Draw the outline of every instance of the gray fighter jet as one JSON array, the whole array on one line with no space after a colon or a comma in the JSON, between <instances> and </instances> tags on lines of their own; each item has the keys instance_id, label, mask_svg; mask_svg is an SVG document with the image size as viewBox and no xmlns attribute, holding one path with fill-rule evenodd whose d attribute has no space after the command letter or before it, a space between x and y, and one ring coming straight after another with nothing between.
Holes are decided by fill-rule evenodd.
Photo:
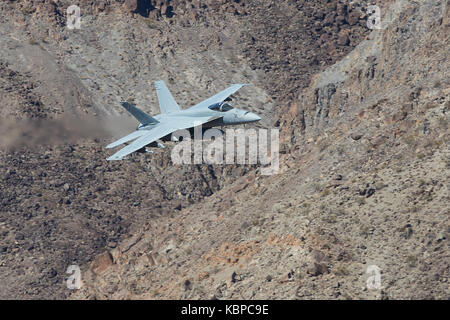
<instances>
[{"instance_id":1,"label":"gray fighter jet","mask_svg":"<svg viewBox=\"0 0 450 320\"><path fill-rule=\"evenodd\" d=\"M106 160L121 160L126 156L136 151L145 151L147 146L163 147L162 143L157 142L158 140L165 141L177 141L176 137L171 134L176 131L184 129L188 129L192 131L195 126L201 125L203 129L220 126L243 124L254 122L261 120L259 116L251 112L234 108L227 102L231 100L229 97L241 88L247 84L235 84L215 95L187 109L181 109L163 81L156 81L155 86L161 111L161 114L152 117L131 104L123 101L121 105L137 119L140 123L137 130L122 138L108 145L107 148L113 148L125 143L132 142L111 156Z\"/></svg>"}]
</instances>

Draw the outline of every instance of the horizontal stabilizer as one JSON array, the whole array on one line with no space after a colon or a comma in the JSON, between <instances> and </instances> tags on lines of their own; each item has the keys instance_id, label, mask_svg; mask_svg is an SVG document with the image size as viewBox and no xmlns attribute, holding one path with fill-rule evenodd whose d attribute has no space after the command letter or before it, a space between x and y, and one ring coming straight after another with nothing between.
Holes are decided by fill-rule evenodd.
<instances>
[{"instance_id":1,"label":"horizontal stabilizer","mask_svg":"<svg viewBox=\"0 0 450 320\"><path fill-rule=\"evenodd\" d=\"M121 102L121 105L138 120L141 124L146 125L151 124L155 124L159 122L157 120L146 113L142 111L133 105L127 102Z\"/></svg>"}]
</instances>

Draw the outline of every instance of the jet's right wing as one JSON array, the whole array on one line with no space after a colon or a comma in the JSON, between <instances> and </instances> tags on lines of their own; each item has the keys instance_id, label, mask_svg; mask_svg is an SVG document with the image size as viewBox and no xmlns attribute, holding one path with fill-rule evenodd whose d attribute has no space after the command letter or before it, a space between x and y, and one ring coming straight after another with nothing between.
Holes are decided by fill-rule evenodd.
<instances>
[{"instance_id":1,"label":"jet's right wing","mask_svg":"<svg viewBox=\"0 0 450 320\"><path fill-rule=\"evenodd\" d=\"M228 88L209 98L205 100L190 108L191 109L197 109L206 108L216 103L220 103L222 102L231 95L238 91L238 90L244 86L249 85L250 84L234 84Z\"/></svg>"}]
</instances>

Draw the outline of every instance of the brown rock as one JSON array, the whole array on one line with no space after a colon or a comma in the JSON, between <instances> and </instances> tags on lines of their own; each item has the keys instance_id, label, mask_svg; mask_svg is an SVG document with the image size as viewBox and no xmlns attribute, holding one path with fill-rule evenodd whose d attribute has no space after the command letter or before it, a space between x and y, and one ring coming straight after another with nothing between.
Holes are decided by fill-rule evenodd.
<instances>
[{"instance_id":1,"label":"brown rock","mask_svg":"<svg viewBox=\"0 0 450 320\"><path fill-rule=\"evenodd\" d=\"M347 12L347 6L348 8L347 4L343 3L338 3L337 6L336 10L339 15L345 15Z\"/></svg>"},{"instance_id":2,"label":"brown rock","mask_svg":"<svg viewBox=\"0 0 450 320\"><path fill-rule=\"evenodd\" d=\"M167 15L169 13L168 6L169 5L163 4L161 7L161 14L163 15Z\"/></svg>"},{"instance_id":3,"label":"brown rock","mask_svg":"<svg viewBox=\"0 0 450 320\"><path fill-rule=\"evenodd\" d=\"M358 133L352 133L351 136L352 139L356 141L361 139L362 135Z\"/></svg>"},{"instance_id":4,"label":"brown rock","mask_svg":"<svg viewBox=\"0 0 450 320\"><path fill-rule=\"evenodd\" d=\"M396 113L395 113L392 118L393 123L394 122L398 122L403 120L407 117L408 113L405 111L400 111Z\"/></svg>"},{"instance_id":5,"label":"brown rock","mask_svg":"<svg viewBox=\"0 0 450 320\"><path fill-rule=\"evenodd\" d=\"M138 8L138 1L136 0L125 0L124 4L124 8L131 12L136 12Z\"/></svg>"},{"instance_id":6,"label":"brown rock","mask_svg":"<svg viewBox=\"0 0 450 320\"><path fill-rule=\"evenodd\" d=\"M245 15L246 13L246 11L244 7L236 4L235 6L236 12L239 15Z\"/></svg>"},{"instance_id":7,"label":"brown rock","mask_svg":"<svg viewBox=\"0 0 450 320\"><path fill-rule=\"evenodd\" d=\"M113 259L110 253L108 252L102 253L104 254L99 255L92 261L91 265L91 269L92 269L94 273L100 274L107 270L107 268L113 264Z\"/></svg>"},{"instance_id":8,"label":"brown rock","mask_svg":"<svg viewBox=\"0 0 450 320\"><path fill-rule=\"evenodd\" d=\"M346 20L349 25L352 26L357 24L359 20L359 16L358 12L354 11L347 16Z\"/></svg>"},{"instance_id":9,"label":"brown rock","mask_svg":"<svg viewBox=\"0 0 450 320\"><path fill-rule=\"evenodd\" d=\"M325 26L333 24L335 19L335 14L333 13L329 13L325 18L323 21L323 25Z\"/></svg>"},{"instance_id":10,"label":"brown rock","mask_svg":"<svg viewBox=\"0 0 450 320\"><path fill-rule=\"evenodd\" d=\"M308 268L307 272L313 276L318 276L327 273L329 273L328 267L323 263L319 263L315 262Z\"/></svg>"},{"instance_id":11,"label":"brown rock","mask_svg":"<svg viewBox=\"0 0 450 320\"><path fill-rule=\"evenodd\" d=\"M341 16L337 16L336 19L336 23L339 25L341 25L345 23L346 21L345 17L340 15Z\"/></svg>"},{"instance_id":12,"label":"brown rock","mask_svg":"<svg viewBox=\"0 0 450 320\"><path fill-rule=\"evenodd\" d=\"M347 34L345 33L341 33L338 37L337 43L341 46L345 46L349 45L350 41L350 40Z\"/></svg>"},{"instance_id":13,"label":"brown rock","mask_svg":"<svg viewBox=\"0 0 450 320\"><path fill-rule=\"evenodd\" d=\"M103 1L99 2L99 3L97 7L99 11L104 11L105 9L105 5L104 1Z\"/></svg>"},{"instance_id":14,"label":"brown rock","mask_svg":"<svg viewBox=\"0 0 450 320\"><path fill-rule=\"evenodd\" d=\"M328 42L330 38L328 34L326 33L324 33L320 36L319 41L322 43L326 43Z\"/></svg>"}]
</instances>

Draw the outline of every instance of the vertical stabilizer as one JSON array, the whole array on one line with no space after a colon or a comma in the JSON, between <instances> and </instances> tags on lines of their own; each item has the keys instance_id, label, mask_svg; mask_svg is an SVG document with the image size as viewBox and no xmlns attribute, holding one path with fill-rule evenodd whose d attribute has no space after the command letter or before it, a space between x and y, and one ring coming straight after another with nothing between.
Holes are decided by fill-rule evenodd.
<instances>
[{"instance_id":1,"label":"vertical stabilizer","mask_svg":"<svg viewBox=\"0 0 450 320\"><path fill-rule=\"evenodd\" d=\"M181 109L175 100L167 87L163 81L155 81L155 86L161 111L162 114L166 114L181 111Z\"/></svg>"}]
</instances>

